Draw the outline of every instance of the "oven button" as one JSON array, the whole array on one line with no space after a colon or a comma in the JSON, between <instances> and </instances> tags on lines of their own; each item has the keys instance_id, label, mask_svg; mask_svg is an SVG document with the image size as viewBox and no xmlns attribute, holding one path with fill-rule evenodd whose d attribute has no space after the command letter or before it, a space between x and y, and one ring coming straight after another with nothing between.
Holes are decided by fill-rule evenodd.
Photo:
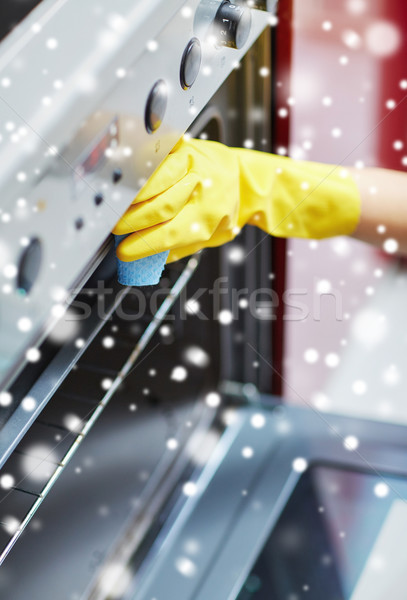
<instances>
[{"instance_id":1,"label":"oven button","mask_svg":"<svg viewBox=\"0 0 407 600\"><path fill-rule=\"evenodd\" d=\"M164 80L158 80L151 90L147 100L145 111L145 125L147 132L151 134L155 132L161 125L166 111L168 96L167 86Z\"/></svg>"},{"instance_id":2,"label":"oven button","mask_svg":"<svg viewBox=\"0 0 407 600\"><path fill-rule=\"evenodd\" d=\"M189 89L195 81L199 72L201 64L201 46L199 40L196 38L192 38L189 42L184 51L181 63L180 76L181 87L185 90Z\"/></svg>"},{"instance_id":3,"label":"oven button","mask_svg":"<svg viewBox=\"0 0 407 600\"><path fill-rule=\"evenodd\" d=\"M36 280L40 270L42 259L42 246L41 241L37 238L32 238L24 250L19 261L17 279L17 288L22 293L28 294L30 291Z\"/></svg>"},{"instance_id":4,"label":"oven button","mask_svg":"<svg viewBox=\"0 0 407 600\"><path fill-rule=\"evenodd\" d=\"M251 28L251 11L244 8L227 0L224 0L220 6L216 14L214 23L216 40L219 45L237 49L242 48L248 39Z\"/></svg>"}]
</instances>

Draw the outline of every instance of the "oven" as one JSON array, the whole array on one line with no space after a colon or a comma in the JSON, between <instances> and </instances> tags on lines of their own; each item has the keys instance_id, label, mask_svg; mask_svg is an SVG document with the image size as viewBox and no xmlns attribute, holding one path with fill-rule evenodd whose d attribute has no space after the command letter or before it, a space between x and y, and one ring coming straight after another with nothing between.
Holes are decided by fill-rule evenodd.
<instances>
[{"instance_id":1,"label":"oven","mask_svg":"<svg viewBox=\"0 0 407 600\"><path fill-rule=\"evenodd\" d=\"M272 142L272 50L276 3L236 4L215 0L158 2L126 1L114 9L109 2L44 2L4 3L2 114L7 132L2 150L7 164L1 185L4 193L1 209L2 278L0 355L1 403L1 559L0 591L8 597L70 598L124 596L149 563L152 549L169 525L172 510L180 510L233 417L235 404L245 403L259 391L270 392L271 374L257 363L254 347L271 359L271 323L267 298L259 302L260 320L246 306L251 292L270 286L271 242L259 244L262 234L251 227L231 244L167 265L159 285L136 289L117 284L115 252L109 233L138 190L184 132L197 137L270 150ZM253 85L253 73L259 73L260 85ZM221 398L230 393L230 407Z\"/></svg>"},{"instance_id":2,"label":"oven","mask_svg":"<svg viewBox=\"0 0 407 600\"><path fill-rule=\"evenodd\" d=\"M290 46L283 20L289 18L290 2L199 0L122 0L113 7L108 0L4 3L0 111L5 131L0 147L5 167L1 174L0 416L0 597L15 600L133 600L282 599L371 597L375 581L364 566L389 543L386 537L406 520L405 428L286 406L273 394L281 386L281 303L269 301L284 292L284 246L249 226L230 244L169 264L157 286L134 288L118 285L111 230L138 190L186 130L191 136L270 151L287 142L286 124L274 117L281 95L286 93L284 51Z\"/></svg>"}]
</instances>

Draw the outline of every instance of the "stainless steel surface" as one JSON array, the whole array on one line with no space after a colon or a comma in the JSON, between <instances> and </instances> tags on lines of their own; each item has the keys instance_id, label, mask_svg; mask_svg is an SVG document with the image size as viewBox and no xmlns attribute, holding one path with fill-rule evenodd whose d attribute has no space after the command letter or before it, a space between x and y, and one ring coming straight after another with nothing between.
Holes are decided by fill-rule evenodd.
<instances>
[{"instance_id":1,"label":"stainless steel surface","mask_svg":"<svg viewBox=\"0 0 407 600\"><path fill-rule=\"evenodd\" d=\"M179 79L180 62L188 42L195 36L194 16L200 1L123 0L116 11L107 0L83 3L78 0L53 2L45 0L2 42L0 58L3 86L0 108L0 118L8 132L0 147L0 154L4 167L0 175L1 205L1 225L0 378L4 385L13 378L24 363L24 353L36 340L50 319L53 307L74 282L134 197L139 188L195 118L268 23L268 14L253 10L250 35L244 47L239 50L214 46L211 40L202 39L202 64L200 73L191 89L182 90ZM28 295L17 290L18 268L24 248L33 238L41 241L42 255L37 277ZM152 136L144 127L145 103L157 80L164 80L168 86L168 104L164 121ZM119 167L124 176L115 184L114 172ZM102 192L105 201L98 204L95 200Z\"/></svg>"}]
</instances>

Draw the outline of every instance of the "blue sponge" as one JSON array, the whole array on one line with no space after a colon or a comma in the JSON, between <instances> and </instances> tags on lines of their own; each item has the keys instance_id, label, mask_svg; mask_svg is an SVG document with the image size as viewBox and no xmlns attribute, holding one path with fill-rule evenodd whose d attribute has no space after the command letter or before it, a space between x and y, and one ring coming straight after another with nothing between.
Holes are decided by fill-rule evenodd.
<instances>
[{"instance_id":1,"label":"blue sponge","mask_svg":"<svg viewBox=\"0 0 407 600\"><path fill-rule=\"evenodd\" d=\"M159 282L170 251L166 251L131 262L125 262L117 259L117 274L119 283L128 286L140 286L155 285ZM127 235L118 235L114 237L116 247Z\"/></svg>"}]
</instances>

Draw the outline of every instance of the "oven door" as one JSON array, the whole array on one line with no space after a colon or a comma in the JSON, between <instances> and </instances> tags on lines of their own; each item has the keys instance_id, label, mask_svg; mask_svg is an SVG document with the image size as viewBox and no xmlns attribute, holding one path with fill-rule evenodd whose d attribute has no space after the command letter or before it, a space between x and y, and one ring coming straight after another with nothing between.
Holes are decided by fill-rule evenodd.
<instances>
[{"instance_id":1,"label":"oven door","mask_svg":"<svg viewBox=\"0 0 407 600\"><path fill-rule=\"evenodd\" d=\"M48 598L123 597L131 588L134 576L146 570L159 539L163 541L175 511L180 513L188 498L194 494L196 483L234 417L234 404L247 403L259 389L267 393L271 387L271 375L258 364L252 348L259 348L271 360L272 314L265 302L261 302L261 318L247 310L247 299L253 291L269 287L271 266L270 239L257 246L263 235L252 227L223 249L212 249L168 266L158 286L144 289L123 288L115 282L115 256L110 240L98 252L92 275L73 290L69 308L40 346L40 359L27 365L14 381L10 396L3 395L5 409L1 445L3 460L0 512L3 565L0 570L0 593L17 600L29 597ZM267 29L192 124L189 134L240 146L247 140L260 149L271 149L271 76L259 78L259 86L252 87L252 69L271 71L271 30ZM231 406L224 404L222 394L225 389L234 397ZM224 324L221 313L233 315L232 321Z\"/></svg>"}]
</instances>

